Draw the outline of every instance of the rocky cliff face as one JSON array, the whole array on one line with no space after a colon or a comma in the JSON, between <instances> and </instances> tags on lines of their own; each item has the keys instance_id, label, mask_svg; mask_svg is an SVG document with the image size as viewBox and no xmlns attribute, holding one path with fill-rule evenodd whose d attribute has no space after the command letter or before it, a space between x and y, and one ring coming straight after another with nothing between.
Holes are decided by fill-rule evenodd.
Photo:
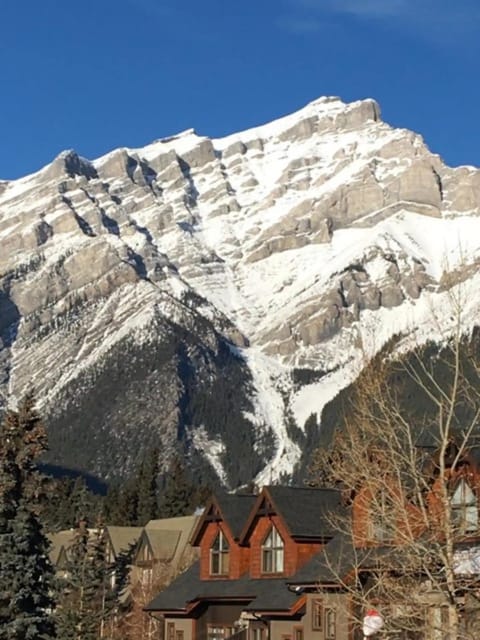
<instances>
[{"instance_id":1,"label":"rocky cliff face","mask_svg":"<svg viewBox=\"0 0 480 640\"><path fill-rule=\"evenodd\" d=\"M291 473L302 454L304 420L355 377L365 358L378 350L396 332L419 340L448 331L449 314L444 312L449 293L463 291L467 326L475 321L479 304L477 266L480 253L480 171L471 167L449 168L412 132L392 128L381 121L378 104L371 100L345 104L337 98L323 98L278 121L216 141L190 130L139 149L118 149L92 162L68 150L36 174L11 182L0 182L0 389L3 405L33 385L50 420L51 461L81 468L106 478L127 473L146 446L161 442L164 460L180 442L193 466L217 475L230 488L257 476L259 482ZM316 370L317 375L295 376L297 370Z\"/></svg>"}]
</instances>

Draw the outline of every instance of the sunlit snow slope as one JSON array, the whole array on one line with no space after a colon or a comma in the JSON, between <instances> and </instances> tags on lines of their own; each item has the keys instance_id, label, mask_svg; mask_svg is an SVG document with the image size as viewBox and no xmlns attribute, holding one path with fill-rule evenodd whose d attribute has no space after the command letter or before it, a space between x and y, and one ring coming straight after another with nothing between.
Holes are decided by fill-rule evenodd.
<instances>
[{"instance_id":1,"label":"sunlit snow slope","mask_svg":"<svg viewBox=\"0 0 480 640\"><path fill-rule=\"evenodd\" d=\"M404 333L408 343L446 336L451 320L448 307L452 291L462 297L466 328L474 322L480 307L478 264L480 252L480 171L471 167L449 168L412 132L392 128L380 120L379 107L372 99L348 104L336 98L320 98L293 115L216 141L189 130L139 149L118 149L90 163L69 150L36 174L13 182L0 182L0 386L4 404L33 385L51 422L52 460L108 477L128 472L146 447L161 443L165 462L175 446L181 446L193 466L205 464L229 488L255 478L260 483L291 474L302 455L304 421L356 377L366 360L395 333ZM98 437L97 455L83 459L77 451ZM239 448L254 461L244 469L238 460ZM298 369L316 370L317 374L300 373Z\"/></svg>"}]
</instances>

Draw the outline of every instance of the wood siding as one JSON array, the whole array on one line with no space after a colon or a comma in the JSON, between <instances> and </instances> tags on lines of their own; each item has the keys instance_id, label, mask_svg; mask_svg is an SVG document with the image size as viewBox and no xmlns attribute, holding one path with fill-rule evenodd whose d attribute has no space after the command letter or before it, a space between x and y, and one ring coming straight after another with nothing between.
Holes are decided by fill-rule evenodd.
<instances>
[{"instance_id":1,"label":"wood siding","mask_svg":"<svg viewBox=\"0 0 480 640\"><path fill-rule=\"evenodd\" d=\"M222 522L209 522L205 528L200 544L200 576L202 580L229 579L237 579L248 570L249 556L249 549L246 547L240 547L235 541L228 527ZM229 570L228 575L211 575L210 568L210 550L220 530L222 531L229 545Z\"/></svg>"}]
</instances>

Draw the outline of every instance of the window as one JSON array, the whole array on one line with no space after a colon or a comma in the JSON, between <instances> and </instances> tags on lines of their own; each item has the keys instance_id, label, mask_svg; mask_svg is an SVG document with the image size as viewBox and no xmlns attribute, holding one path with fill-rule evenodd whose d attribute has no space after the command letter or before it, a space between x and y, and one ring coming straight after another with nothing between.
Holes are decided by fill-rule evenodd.
<instances>
[{"instance_id":1,"label":"window","mask_svg":"<svg viewBox=\"0 0 480 640\"><path fill-rule=\"evenodd\" d=\"M391 497L383 488L374 497L372 501L370 513L371 523L371 537L374 541L381 542L391 542L395 537L395 516L396 508Z\"/></svg>"},{"instance_id":2,"label":"window","mask_svg":"<svg viewBox=\"0 0 480 640\"><path fill-rule=\"evenodd\" d=\"M313 600L312 605L312 629L314 630L323 631L323 604L321 600Z\"/></svg>"},{"instance_id":3,"label":"window","mask_svg":"<svg viewBox=\"0 0 480 640\"><path fill-rule=\"evenodd\" d=\"M177 630L175 633L175 640L184 640L184 631L182 630Z\"/></svg>"},{"instance_id":4,"label":"window","mask_svg":"<svg viewBox=\"0 0 480 640\"><path fill-rule=\"evenodd\" d=\"M167 623L167 640L175 640L175 624L171 622Z\"/></svg>"},{"instance_id":5,"label":"window","mask_svg":"<svg viewBox=\"0 0 480 640\"><path fill-rule=\"evenodd\" d=\"M229 571L229 545L221 529L218 533L210 550L210 573L213 575L227 575Z\"/></svg>"},{"instance_id":6,"label":"window","mask_svg":"<svg viewBox=\"0 0 480 640\"><path fill-rule=\"evenodd\" d=\"M148 543L144 542L142 545L139 555L139 560L142 562L148 562L152 560L152 557Z\"/></svg>"},{"instance_id":7,"label":"window","mask_svg":"<svg viewBox=\"0 0 480 640\"><path fill-rule=\"evenodd\" d=\"M336 610L333 608L325 608L324 616L325 618L325 632L324 634L325 640L335 640L336 636Z\"/></svg>"},{"instance_id":8,"label":"window","mask_svg":"<svg viewBox=\"0 0 480 640\"><path fill-rule=\"evenodd\" d=\"M149 586L152 584L153 576L153 569L151 568L144 568L142 569L141 578L141 583L145 586Z\"/></svg>"},{"instance_id":9,"label":"window","mask_svg":"<svg viewBox=\"0 0 480 640\"><path fill-rule=\"evenodd\" d=\"M448 633L449 625L449 610L448 606L439 606L431 609L430 614L430 624L432 632L432 640L447 640L449 635Z\"/></svg>"},{"instance_id":10,"label":"window","mask_svg":"<svg viewBox=\"0 0 480 640\"><path fill-rule=\"evenodd\" d=\"M262 627L258 626L254 626L252 627L251 628L251 640L264 640L264 638L265 632L264 634L265 629L262 625Z\"/></svg>"},{"instance_id":11,"label":"window","mask_svg":"<svg viewBox=\"0 0 480 640\"><path fill-rule=\"evenodd\" d=\"M224 640L232 635L236 632L234 627L232 626L209 625L207 631L207 640Z\"/></svg>"},{"instance_id":12,"label":"window","mask_svg":"<svg viewBox=\"0 0 480 640\"><path fill-rule=\"evenodd\" d=\"M458 484L451 499L452 517L452 522L461 532L466 533L472 532L478 530L478 509L476 496L468 484L462 479Z\"/></svg>"},{"instance_id":13,"label":"window","mask_svg":"<svg viewBox=\"0 0 480 640\"><path fill-rule=\"evenodd\" d=\"M293 640L303 640L304 636L303 631L303 627L294 627L294 629Z\"/></svg>"},{"instance_id":14,"label":"window","mask_svg":"<svg viewBox=\"0 0 480 640\"><path fill-rule=\"evenodd\" d=\"M270 531L264 541L262 548L262 573L278 573L283 571L284 563L284 544L282 539L276 528L273 525Z\"/></svg>"}]
</instances>

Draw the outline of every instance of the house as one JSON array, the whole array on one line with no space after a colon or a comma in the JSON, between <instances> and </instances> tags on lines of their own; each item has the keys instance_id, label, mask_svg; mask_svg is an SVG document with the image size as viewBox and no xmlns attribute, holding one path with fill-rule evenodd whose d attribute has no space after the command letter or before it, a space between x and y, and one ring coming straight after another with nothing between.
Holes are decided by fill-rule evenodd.
<instances>
[{"instance_id":1,"label":"house","mask_svg":"<svg viewBox=\"0 0 480 640\"><path fill-rule=\"evenodd\" d=\"M143 530L143 527L131 526L115 526L109 525L104 527L104 533L106 544L106 557L108 562L112 563L119 559L122 553L132 552L136 546Z\"/></svg>"},{"instance_id":2,"label":"house","mask_svg":"<svg viewBox=\"0 0 480 640\"><path fill-rule=\"evenodd\" d=\"M131 565L133 555L143 529L142 527L128 526L117 526L109 525L104 528L103 532L106 546L105 551L105 555L107 562L113 566L121 561L121 555L125 556L124 562L128 565ZM111 572L110 583L112 589L115 587L117 578L115 570ZM129 592L127 588L123 596L125 600L130 597ZM130 568L130 576L132 572Z\"/></svg>"},{"instance_id":3,"label":"house","mask_svg":"<svg viewBox=\"0 0 480 640\"><path fill-rule=\"evenodd\" d=\"M342 490L269 486L263 488L258 496L240 495L212 496L192 535L191 543L199 547L199 560L156 596L144 609L148 614L160 620L161 638L168 640L350 640L362 637L360 622L365 612L364 601L356 595L370 597L400 619L410 614L407 590L406 603L388 602L371 587L379 574L398 582L407 563L407 538L423 541L426 554L439 539L435 528L427 527L421 516L432 522L438 517L439 467L434 465L426 481L424 498L425 514L406 493L401 493L395 480L386 476L358 489L355 494L347 497ZM480 494L480 470L473 458L460 459L454 455L455 465L445 471L452 517L458 524L459 536L455 545L455 569L460 585L480 581L480 529L478 505ZM451 622L451 610L443 593L416 564L408 577L412 582L411 600L415 599L415 612L402 634L394 637L442 640L446 637L443 628ZM372 506L375 501L390 514L392 497L396 499L400 515L393 514L394 528L379 519ZM462 595L463 631L478 622L480 607L470 616L467 593ZM349 523L343 530L338 522ZM480 590L475 587L475 597L479 596Z\"/></svg>"},{"instance_id":4,"label":"house","mask_svg":"<svg viewBox=\"0 0 480 640\"><path fill-rule=\"evenodd\" d=\"M57 574L61 575L66 571L68 559L68 549L73 543L75 533L73 529L69 529L53 533L46 534L50 542L49 558Z\"/></svg>"},{"instance_id":5,"label":"house","mask_svg":"<svg viewBox=\"0 0 480 640\"><path fill-rule=\"evenodd\" d=\"M194 528L199 518L198 514L189 516L148 521L145 527L121 526L109 525L103 528L103 536L105 541L106 561L112 565L121 560L121 556L125 554L125 561L130 567L130 585L134 586L139 581L145 584L150 584L156 568L160 569L170 577L175 575L179 570L184 569L197 558L197 552L189 543ZM58 574L67 570L70 548L74 544L77 531L73 528L48 535L50 542L50 558ZM111 587L115 587L115 572L112 572ZM98 529L89 529L90 533L98 533Z\"/></svg>"},{"instance_id":6,"label":"house","mask_svg":"<svg viewBox=\"0 0 480 640\"><path fill-rule=\"evenodd\" d=\"M194 529L200 517L199 515L190 515L149 521L141 531L132 561L132 583L139 581L146 585L151 584L155 577L155 573L163 573L163 578L168 580L196 560L198 553L189 543Z\"/></svg>"},{"instance_id":7,"label":"house","mask_svg":"<svg viewBox=\"0 0 480 640\"><path fill-rule=\"evenodd\" d=\"M224 495L211 498L192 536L191 542L200 548L200 559L146 606L147 612L164 620L164 637L168 640L220 640L231 637L253 640L308 640L313 637L325 640L346 637L348 632L346 600L336 593L326 593L319 606L318 594L297 586L296 578L336 536L336 530L331 518L344 509L339 491L330 489L300 488L270 486L264 488L258 496L240 495ZM324 626L324 612L329 626L319 635L318 625ZM310 585L316 587L316 576L310 579Z\"/></svg>"}]
</instances>

